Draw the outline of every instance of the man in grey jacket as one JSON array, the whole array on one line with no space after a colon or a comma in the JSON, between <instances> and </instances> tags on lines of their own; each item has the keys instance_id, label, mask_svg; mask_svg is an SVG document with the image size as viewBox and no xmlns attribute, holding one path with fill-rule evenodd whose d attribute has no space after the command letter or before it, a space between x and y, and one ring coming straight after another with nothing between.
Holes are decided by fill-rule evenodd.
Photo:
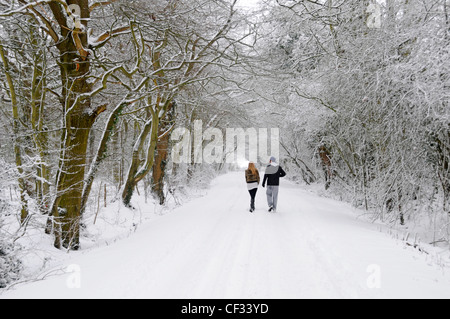
<instances>
[{"instance_id":1,"label":"man in grey jacket","mask_svg":"<svg viewBox=\"0 0 450 319\"><path fill-rule=\"evenodd\" d=\"M267 182L267 197L269 208L269 212L273 212L276 213L277 209L279 189L280 182L280 178L285 177L286 175L285 171L278 165L275 157L271 157L269 166L267 167L262 185L264 188Z\"/></svg>"}]
</instances>

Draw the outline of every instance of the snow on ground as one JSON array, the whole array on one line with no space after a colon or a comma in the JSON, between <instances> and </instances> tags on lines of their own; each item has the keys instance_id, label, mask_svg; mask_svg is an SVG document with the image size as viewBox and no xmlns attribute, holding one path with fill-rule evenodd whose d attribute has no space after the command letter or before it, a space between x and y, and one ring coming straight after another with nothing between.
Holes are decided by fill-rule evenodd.
<instances>
[{"instance_id":1,"label":"snow on ground","mask_svg":"<svg viewBox=\"0 0 450 319\"><path fill-rule=\"evenodd\" d=\"M54 272L43 281L18 285L3 294L0 298L216 298L260 298L265 299L296 298L450 298L450 269L434 258L434 252L429 255L407 246L403 241L394 239L385 232L380 231L380 227L357 218L358 214L349 205L320 197L288 181L283 181L280 193L279 214L267 213L264 189L260 188L257 201L257 211L253 214L248 213L249 198L242 173L230 173L216 179L206 196L195 199L164 216L146 221L130 236L107 246L70 254ZM145 207L140 207L143 215L148 214Z\"/></svg>"}]
</instances>

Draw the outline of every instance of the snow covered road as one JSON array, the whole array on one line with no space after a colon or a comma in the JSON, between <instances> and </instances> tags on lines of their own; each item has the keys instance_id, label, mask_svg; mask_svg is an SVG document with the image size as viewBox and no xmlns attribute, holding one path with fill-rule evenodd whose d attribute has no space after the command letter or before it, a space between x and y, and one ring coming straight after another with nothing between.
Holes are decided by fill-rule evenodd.
<instances>
[{"instance_id":1,"label":"snow covered road","mask_svg":"<svg viewBox=\"0 0 450 319\"><path fill-rule=\"evenodd\" d=\"M113 245L82 253L74 253L63 267L73 265L78 272L50 277L43 281L18 286L4 294L0 298L222 298L450 298L450 269L443 269L432 262L430 257L381 232L377 226L357 219L357 214L349 205L320 197L284 180L280 189L279 214L269 214L266 209L265 191L260 187L257 200L257 210L253 215L248 212L249 196L245 186L243 173L231 173L215 180L206 197L196 199L167 215L142 225L134 235ZM71 283L79 287L70 290Z\"/></svg>"}]
</instances>

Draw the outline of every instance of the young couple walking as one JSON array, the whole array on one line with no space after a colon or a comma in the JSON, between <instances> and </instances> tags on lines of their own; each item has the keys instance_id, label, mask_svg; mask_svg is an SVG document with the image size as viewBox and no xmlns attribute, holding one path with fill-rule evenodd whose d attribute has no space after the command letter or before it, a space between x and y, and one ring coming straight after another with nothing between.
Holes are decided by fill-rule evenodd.
<instances>
[{"instance_id":1,"label":"young couple walking","mask_svg":"<svg viewBox=\"0 0 450 319\"><path fill-rule=\"evenodd\" d=\"M269 212L273 212L276 213L277 209L279 189L280 182L280 178L285 177L286 175L285 171L279 166L275 158L271 156L270 163L266 169L264 178L262 184L263 188L267 185L267 199L269 207ZM260 177L259 172L254 163L250 162L248 169L245 173L248 188L251 198L251 205L250 212L254 213L255 209L255 202L256 196L260 182Z\"/></svg>"}]
</instances>

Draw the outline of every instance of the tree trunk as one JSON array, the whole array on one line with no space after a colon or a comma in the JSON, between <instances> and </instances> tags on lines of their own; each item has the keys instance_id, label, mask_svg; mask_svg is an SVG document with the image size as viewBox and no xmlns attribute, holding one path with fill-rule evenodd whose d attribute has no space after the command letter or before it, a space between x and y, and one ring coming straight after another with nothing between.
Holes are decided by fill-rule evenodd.
<instances>
[{"instance_id":1,"label":"tree trunk","mask_svg":"<svg viewBox=\"0 0 450 319\"><path fill-rule=\"evenodd\" d=\"M10 92L11 103L12 107L13 121L13 129L14 137L13 135L14 147L15 163L19 174L18 181L20 191L21 211L20 217L22 225L26 220L29 214L28 207L26 197L27 188L26 183L24 177L24 173L22 165L22 161L21 148L18 141L19 135L19 126L20 118L19 120L18 102L15 87L13 82L12 77L9 71L9 67L8 60L5 54L2 44L0 42L0 56L4 65L5 73L7 80Z\"/></svg>"},{"instance_id":2,"label":"tree trunk","mask_svg":"<svg viewBox=\"0 0 450 319\"><path fill-rule=\"evenodd\" d=\"M80 232L80 223L82 204L82 198L87 158L87 150L90 132L97 116L101 113L100 109L91 110L91 95L93 88L92 84L87 82L91 67L88 54L83 48L87 48L87 36L79 29L74 29L65 40L57 45L60 52L60 65L62 85L63 111L64 120L63 125L62 147L59 170L57 180L57 193L53 209L56 233L54 245L58 248L64 247L73 250L78 250L80 246L79 238ZM80 16L86 28L90 13L87 0L80 0L75 3L80 6ZM63 24L62 8L50 3L53 12L59 23Z\"/></svg>"},{"instance_id":3,"label":"tree trunk","mask_svg":"<svg viewBox=\"0 0 450 319\"><path fill-rule=\"evenodd\" d=\"M159 118L155 112L152 116L152 120L148 122L138 139L133 150L132 161L129 170L122 195L122 199L125 206L131 207L131 200L137 185L149 172L153 165L155 157L155 152L158 139L159 123ZM140 169L140 155L144 147L145 141L150 133L150 139L146 153L147 157L145 164Z\"/></svg>"},{"instance_id":4,"label":"tree trunk","mask_svg":"<svg viewBox=\"0 0 450 319\"><path fill-rule=\"evenodd\" d=\"M79 250L79 233L82 203L82 196L84 185L85 170L87 159L87 150L90 132L95 121L97 113L91 114L87 111L90 109L91 101L89 97L82 100L77 99L78 95L91 92L91 87L86 81L85 75L89 69L89 65L86 61L81 74L73 73L67 78L72 90L66 92L65 97L66 104L64 106L66 116L64 125L65 129L62 141L62 151L57 183L57 204L54 208L55 220L58 224L54 229L61 229L60 236L56 236L55 245L58 248L64 247L68 249ZM66 60L62 71L64 73L70 71L66 68L72 65ZM72 59L70 53L62 56ZM78 70L79 66L71 66Z\"/></svg>"},{"instance_id":5,"label":"tree trunk","mask_svg":"<svg viewBox=\"0 0 450 319\"><path fill-rule=\"evenodd\" d=\"M47 163L48 149L48 136L44 129L44 109L46 97L46 74L43 73L44 67L41 65L45 64L41 55L42 54L46 54L40 51L35 53L34 58L34 65L33 76L31 84L30 104L31 108L31 125L33 132L33 143L39 155L39 158L41 163L37 165L37 172L36 189L37 197L41 212L45 214L49 214L50 198L50 169ZM30 37L34 39L33 41L34 45L38 45L36 38L34 36L34 29L30 27Z\"/></svg>"},{"instance_id":6,"label":"tree trunk","mask_svg":"<svg viewBox=\"0 0 450 319\"><path fill-rule=\"evenodd\" d=\"M167 115L163 123L159 129L158 135L159 137L157 144L152 176L152 192L159 200L160 205L164 205L165 201L164 186L164 179L166 171L167 164L169 159L169 149L170 145L171 129L173 125L174 115L174 108L172 107L170 111Z\"/></svg>"},{"instance_id":7,"label":"tree trunk","mask_svg":"<svg viewBox=\"0 0 450 319\"><path fill-rule=\"evenodd\" d=\"M59 205L58 206L58 221L61 225L61 234L63 247L75 250L79 249L79 232L82 203L82 197L84 182L88 140L90 131L95 120L91 115L75 115L70 117L69 121L71 128L68 132L64 144L64 156L62 159L62 165L60 169L60 178L61 182L58 186ZM56 243L57 248L60 248Z\"/></svg>"},{"instance_id":8,"label":"tree trunk","mask_svg":"<svg viewBox=\"0 0 450 319\"><path fill-rule=\"evenodd\" d=\"M121 101L116 107L111 114L104 130L103 136L99 144L97 151L93 160L90 166L89 173L85 181L82 197L81 208L81 215L83 215L85 210L86 206L92 187L94 180L101 162L102 162L107 155L108 151L108 145L113 134L116 129L116 126L119 120L119 117L124 108L129 104Z\"/></svg>"}]
</instances>

